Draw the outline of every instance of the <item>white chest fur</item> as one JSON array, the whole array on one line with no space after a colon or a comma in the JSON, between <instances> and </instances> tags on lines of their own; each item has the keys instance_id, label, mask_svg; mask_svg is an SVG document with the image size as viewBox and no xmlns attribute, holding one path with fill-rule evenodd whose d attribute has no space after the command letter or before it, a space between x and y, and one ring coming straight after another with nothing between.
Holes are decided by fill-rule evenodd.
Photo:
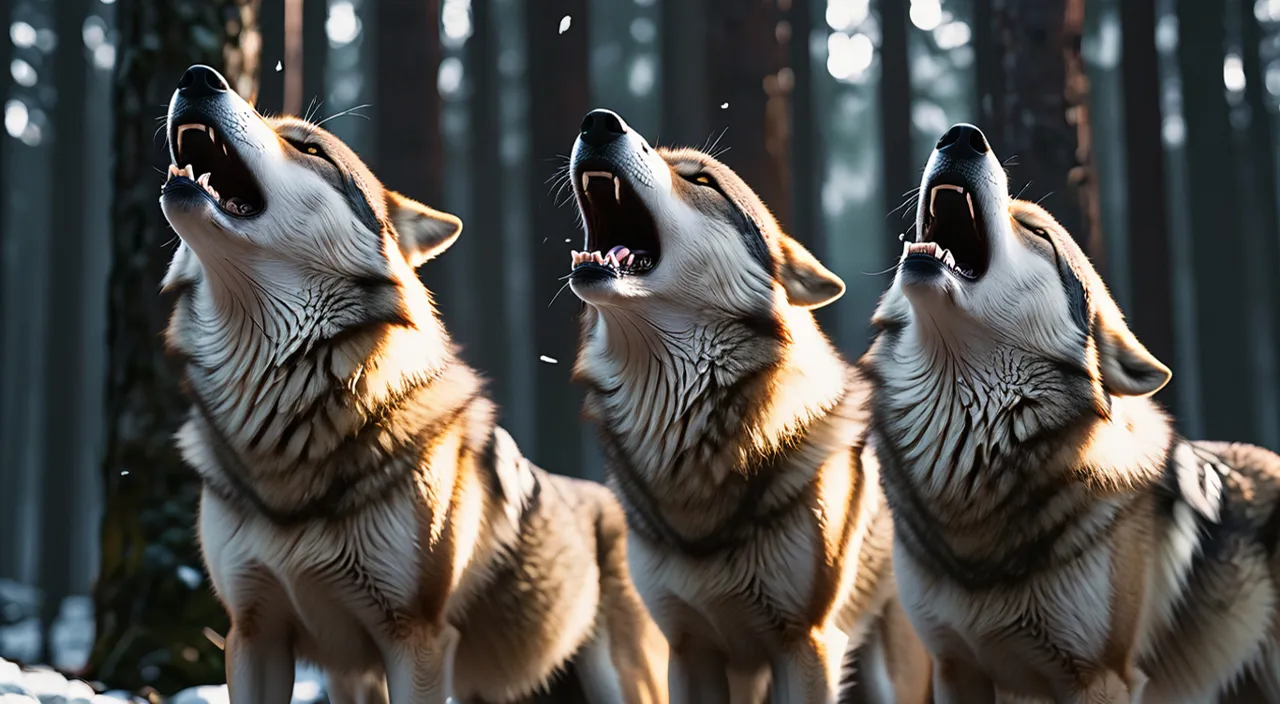
<instances>
[{"instance_id":1,"label":"white chest fur","mask_svg":"<svg viewBox=\"0 0 1280 704\"><path fill-rule=\"evenodd\" d=\"M282 528L261 517L240 513L206 490L202 499L199 530L206 563L216 590L233 614L249 614L257 631L279 629L310 657L333 667L365 668L378 657L386 644L380 637L392 613L409 608L422 589L417 551L404 548L419 543L418 510L408 496L391 499L376 511L359 512L336 525L307 524Z\"/></svg>"}]
</instances>

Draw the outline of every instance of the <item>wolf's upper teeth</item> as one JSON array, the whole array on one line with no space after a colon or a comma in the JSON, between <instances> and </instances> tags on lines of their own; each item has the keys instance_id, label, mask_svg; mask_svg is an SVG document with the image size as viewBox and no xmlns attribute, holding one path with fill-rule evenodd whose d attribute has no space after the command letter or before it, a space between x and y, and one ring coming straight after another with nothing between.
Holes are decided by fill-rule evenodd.
<instances>
[{"instance_id":1,"label":"wolf's upper teeth","mask_svg":"<svg viewBox=\"0 0 1280 704\"><path fill-rule=\"evenodd\" d=\"M588 192L588 184L591 176L591 172L584 172L581 177L582 183L582 187L584 194Z\"/></svg>"},{"instance_id":2,"label":"wolf's upper teeth","mask_svg":"<svg viewBox=\"0 0 1280 704\"><path fill-rule=\"evenodd\" d=\"M973 201L972 194L966 192L965 195L971 217L971 220L975 223L977 223L975 211Z\"/></svg>"},{"instance_id":3,"label":"wolf's upper teeth","mask_svg":"<svg viewBox=\"0 0 1280 704\"><path fill-rule=\"evenodd\" d=\"M183 174L187 179L195 180L196 176L193 166L191 164L187 164L183 169Z\"/></svg>"},{"instance_id":4,"label":"wolf's upper teeth","mask_svg":"<svg viewBox=\"0 0 1280 704\"><path fill-rule=\"evenodd\" d=\"M943 260L949 267L956 268L956 262L951 252L948 250L944 252Z\"/></svg>"},{"instance_id":5,"label":"wolf's upper teeth","mask_svg":"<svg viewBox=\"0 0 1280 704\"><path fill-rule=\"evenodd\" d=\"M619 205L621 201L621 182L619 178L615 176L613 180L615 192L615 200Z\"/></svg>"},{"instance_id":6,"label":"wolf's upper teeth","mask_svg":"<svg viewBox=\"0 0 1280 704\"><path fill-rule=\"evenodd\" d=\"M205 188L209 188L209 181L211 174L209 173L203 173L196 179L198 184Z\"/></svg>"},{"instance_id":7,"label":"wolf's upper teeth","mask_svg":"<svg viewBox=\"0 0 1280 704\"><path fill-rule=\"evenodd\" d=\"M930 192L929 210L931 216L936 215L934 208L935 206L937 193L942 190L953 190L964 195L969 196L963 187L957 185L947 184L940 184L932 188ZM970 209L972 214L972 202L970 197Z\"/></svg>"},{"instance_id":8,"label":"wolf's upper teeth","mask_svg":"<svg viewBox=\"0 0 1280 704\"><path fill-rule=\"evenodd\" d=\"M636 258L634 254L629 254L626 259L625 264L626 266L630 267Z\"/></svg>"}]
</instances>

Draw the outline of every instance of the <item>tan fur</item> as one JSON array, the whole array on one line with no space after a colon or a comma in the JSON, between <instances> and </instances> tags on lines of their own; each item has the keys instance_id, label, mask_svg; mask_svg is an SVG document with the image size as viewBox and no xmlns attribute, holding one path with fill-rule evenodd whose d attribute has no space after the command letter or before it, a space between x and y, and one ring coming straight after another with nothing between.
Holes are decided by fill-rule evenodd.
<instances>
[{"instance_id":1,"label":"tan fur","mask_svg":"<svg viewBox=\"0 0 1280 704\"><path fill-rule=\"evenodd\" d=\"M819 329L810 311L841 296L845 285L780 228L756 195L729 168L697 150L655 150L625 126L623 136L606 147L575 143L571 175L588 230L587 250L661 242L656 266L647 272L602 279L587 266L573 269L572 290L587 303L574 377L588 388L584 413L600 430L609 480L628 514L632 571L642 596L671 645L669 681L673 703L757 702L769 691L774 702L835 702L843 656L873 632L891 644L893 672L867 674L893 683L884 701L924 701L916 682L927 682L927 662L909 629L880 617L894 597L888 549L891 531L872 453L864 452L866 383L843 362ZM606 222L591 198L625 199L632 215ZM602 170L623 182L589 195L582 178ZM638 202L653 221L654 241L635 233ZM575 253L574 263L600 261Z\"/></svg>"},{"instance_id":2,"label":"tan fur","mask_svg":"<svg viewBox=\"0 0 1280 704\"><path fill-rule=\"evenodd\" d=\"M936 150L922 181L921 232L925 234L932 184L963 182L989 253L987 270L974 280L907 256L876 314L877 340L859 365L873 380L874 431L895 526L895 562L904 608L935 659L935 701L1212 702L1251 671L1260 682L1276 681L1280 560L1276 555L1280 490L1280 457L1257 447L1180 439L1149 396L1165 384L1170 372L1135 339L1102 282L1070 235L1037 205L1009 199L1003 170L992 152L958 161ZM964 229L938 233L960 248ZM1264 700L1280 701L1274 687Z\"/></svg>"},{"instance_id":3,"label":"tan fur","mask_svg":"<svg viewBox=\"0 0 1280 704\"><path fill-rule=\"evenodd\" d=\"M517 701L536 692L571 663L592 702L665 703L665 641L643 607L626 570L627 540L621 505L599 484L552 475L532 465L498 425L482 381L456 354L413 267L445 251L461 230L457 219L385 190L350 150L329 133L295 118L263 119L240 99L228 93L203 108L174 97L169 128L202 118L238 153L266 197L266 209L254 218L231 218L190 185L166 188L161 207L182 239L164 284L178 298L165 340L181 365L194 409L177 437L182 454L204 480L198 532L209 575L234 624L227 638L227 672L233 704L289 702L295 657L314 661L328 671L334 703L374 702Z\"/></svg>"}]
</instances>

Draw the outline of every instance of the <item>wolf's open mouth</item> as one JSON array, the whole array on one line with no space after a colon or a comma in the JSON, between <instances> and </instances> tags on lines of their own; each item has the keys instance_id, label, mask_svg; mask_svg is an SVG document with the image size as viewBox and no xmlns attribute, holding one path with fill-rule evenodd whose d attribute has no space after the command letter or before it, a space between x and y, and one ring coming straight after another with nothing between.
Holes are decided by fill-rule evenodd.
<instances>
[{"instance_id":1,"label":"wolf's open mouth","mask_svg":"<svg viewBox=\"0 0 1280 704\"><path fill-rule=\"evenodd\" d=\"M979 212L975 209L973 192L960 185L939 182L927 191L927 206L916 241L904 243L903 258L932 258L939 261L956 274L970 280L976 280L984 274L988 265L988 247Z\"/></svg>"},{"instance_id":2,"label":"wolf's open mouth","mask_svg":"<svg viewBox=\"0 0 1280 704\"><path fill-rule=\"evenodd\" d=\"M178 126L173 136L174 142L173 153L179 165L170 164L165 189L176 183L190 182L208 194L225 213L240 217L251 217L261 213L265 206L265 200L256 181L233 147L218 135L214 127L202 124L189 123Z\"/></svg>"},{"instance_id":3,"label":"wolf's open mouth","mask_svg":"<svg viewBox=\"0 0 1280 704\"><path fill-rule=\"evenodd\" d=\"M580 200L586 231L585 251L572 253L572 266L575 279L586 275L641 275L650 271L657 265L661 248L655 223L647 208L626 179L604 170L582 170L579 175L582 196Z\"/></svg>"}]
</instances>

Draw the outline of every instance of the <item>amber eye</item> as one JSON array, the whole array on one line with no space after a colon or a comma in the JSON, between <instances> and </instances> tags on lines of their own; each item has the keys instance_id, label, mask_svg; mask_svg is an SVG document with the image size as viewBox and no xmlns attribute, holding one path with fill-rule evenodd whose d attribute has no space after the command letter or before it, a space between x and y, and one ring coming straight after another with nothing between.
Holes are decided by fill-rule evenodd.
<instances>
[{"instance_id":1,"label":"amber eye","mask_svg":"<svg viewBox=\"0 0 1280 704\"><path fill-rule=\"evenodd\" d=\"M699 174L694 179L696 183L709 186L713 184L710 177L704 174Z\"/></svg>"},{"instance_id":2,"label":"amber eye","mask_svg":"<svg viewBox=\"0 0 1280 704\"><path fill-rule=\"evenodd\" d=\"M317 147L313 146L307 146L305 151L309 154L314 155L318 155L319 151Z\"/></svg>"}]
</instances>

